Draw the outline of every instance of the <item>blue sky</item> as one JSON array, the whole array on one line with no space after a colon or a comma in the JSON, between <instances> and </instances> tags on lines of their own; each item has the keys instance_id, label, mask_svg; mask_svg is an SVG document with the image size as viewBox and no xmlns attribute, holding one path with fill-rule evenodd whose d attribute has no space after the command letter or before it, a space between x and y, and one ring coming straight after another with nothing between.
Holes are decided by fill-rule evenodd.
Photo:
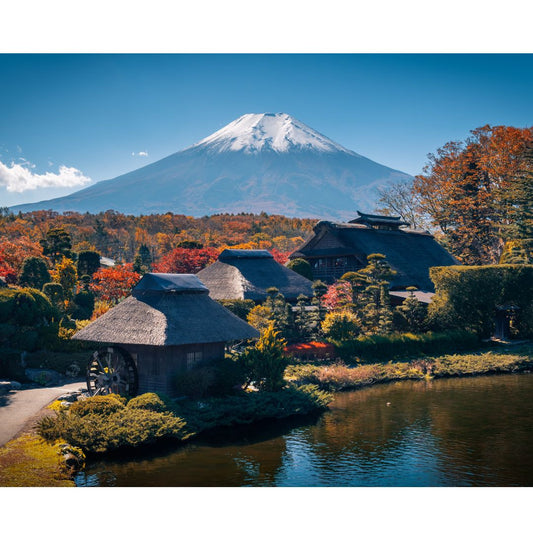
<instances>
[{"instance_id":1,"label":"blue sky","mask_svg":"<svg viewBox=\"0 0 533 533\"><path fill-rule=\"evenodd\" d=\"M504 124L519 127L533 126L533 54L411 54L232 54L94 55L66 54L4 54L0 56L0 187L0 206L40 200L67 194L92 182L112 178L187 147L245 113L286 112L344 146L378 162L412 174L420 173L428 155L449 140L463 140L476 126ZM43 187L60 181L64 183L77 183L77 187ZM18 181L13 178L13 164L18 170Z\"/></svg>"}]
</instances>

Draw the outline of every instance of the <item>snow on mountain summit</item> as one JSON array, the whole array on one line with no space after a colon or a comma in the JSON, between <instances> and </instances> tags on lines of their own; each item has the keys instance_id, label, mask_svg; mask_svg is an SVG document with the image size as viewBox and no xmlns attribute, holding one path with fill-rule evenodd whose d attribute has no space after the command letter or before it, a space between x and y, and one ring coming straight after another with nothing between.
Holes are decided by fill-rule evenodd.
<instances>
[{"instance_id":1,"label":"snow on mountain summit","mask_svg":"<svg viewBox=\"0 0 533 533\"><path fill-rule=\"evenodd\" d=\"M100 181L89 187L63 197L31 204L22 204L11 208L14 212L42 210L90 212L95 213L112 210L127 214L178 213L190 216L204 216L216 213L264 213L331 220L351 220L356 210L368 212L374 210L380 187L386 183L412 179L407 174L376 162L345 148L285 113L267 114L245 114L194 145L112 179Z\"/></svg>"},{"instance_id":2,"label":"snow on mountain summit","mask_svg":"<svg viewBox=\"0 0 533 533\"><path fill-rule=\"evenodd\" d=\"M326 152L341 152L358 155L338 144L306 125L285 113L262 113L260 114L245 114L214 133L195 144L191 148L206 148L217 152L240 151L247 153L254 153L266 150L278 152L287 152L291 150L316 150Z\"/></svg>"}]
</instances>

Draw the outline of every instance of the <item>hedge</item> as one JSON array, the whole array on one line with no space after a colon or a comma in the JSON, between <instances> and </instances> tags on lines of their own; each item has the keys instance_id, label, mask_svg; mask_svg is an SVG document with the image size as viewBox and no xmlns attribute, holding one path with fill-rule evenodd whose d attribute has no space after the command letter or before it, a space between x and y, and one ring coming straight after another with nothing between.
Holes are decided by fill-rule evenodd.
<instances>
[{"instance_id":1,"label":"hedge","mask_svg":"<svg viewBox=\"0 0 533 533\"><path fill-rule=\"evenodd\" d=\"M336 354L345 361L352 363L356 362L360 363L383 362L430 355L435 355L472 349L476 348L479 344L479 340L476 334L462 330L443 332L431 332L419 334L410 333L385 335L361 336L355 340L336 343Z\"/></svg>"},{"instance_id":2,"label":"hedge","mask_svg":"<svg viewBox=\"0 0 533 533\"><path fill-rule=\"evenodd\" d=\"M217 301L223 306L241 319L246 321L249 313L256 304L253 300L247 299L242 300L236 299L223 299Z\"/></svg>"},{"instance_id":3,"label":"hedge","mask_svg":"<svg viewBox=\"0 0 533 533\"><path fill-rule=\"evenodd\" d=\"M519 308L516 319L513 324L513 331L516 337L526 338L533 336L533 265L496 265L492 266L464 266L434 267L430 269L430 276L436 288L436 293L428 309L429 319L433 328L444 329L454 329L459 328L471 330L482 338L493 335L495 328L495 316L496 306L513 305Z\"/></svg>"}]
</instances>

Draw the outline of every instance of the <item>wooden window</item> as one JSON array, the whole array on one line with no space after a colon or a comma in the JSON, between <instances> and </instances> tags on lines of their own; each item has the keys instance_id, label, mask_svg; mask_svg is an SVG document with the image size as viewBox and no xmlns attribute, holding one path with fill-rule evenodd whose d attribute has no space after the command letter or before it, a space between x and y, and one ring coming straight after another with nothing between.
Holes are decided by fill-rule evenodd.
<instances>
[{"instance_id":1,"label":"wooden window","mask_svg":"<svg viewBox=\"0 0 533 533\"><path fill-rule=\"evenodd\" d=\"M202 355L203 355L201 351L196 351L198 352L188 352L187 355L187 369L191 369L192 368L202 360Z\"/></svg>"}]
</instances>

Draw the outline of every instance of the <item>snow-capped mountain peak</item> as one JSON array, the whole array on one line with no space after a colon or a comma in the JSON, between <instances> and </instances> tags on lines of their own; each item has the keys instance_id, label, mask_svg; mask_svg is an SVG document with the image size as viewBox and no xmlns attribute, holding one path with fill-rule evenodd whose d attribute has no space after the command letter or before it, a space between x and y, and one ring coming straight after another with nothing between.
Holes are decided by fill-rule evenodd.
<instances>
[{"instance_id":1,"label":"snow-capped mountain peak","mask_svg":"<svg viewBox=\"0 0 533 533\"><path fill-rule=\"evenodd\" d=\"M326 152L341 152L358 155L336 143L308 126L285 113L262 113L260 114L245 114L214 133L195 144L193 148L200 147L217 152L240 151L247 153L251 153L269 150L277 152L287 152L291 150L316 150Z\"/></svg>"}]
</instances>

